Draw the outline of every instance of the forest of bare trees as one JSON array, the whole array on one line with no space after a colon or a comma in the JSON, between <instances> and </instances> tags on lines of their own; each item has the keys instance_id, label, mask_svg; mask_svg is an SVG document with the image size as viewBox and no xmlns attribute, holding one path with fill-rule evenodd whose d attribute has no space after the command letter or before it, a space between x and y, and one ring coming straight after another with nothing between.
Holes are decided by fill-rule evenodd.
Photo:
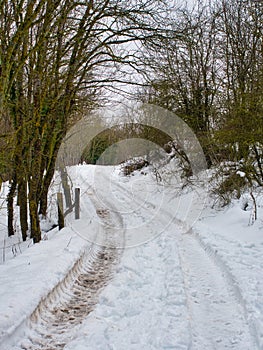
<instances>
[{"instance_id":1,"label":"forest of bare trees","mask_svg":"<svg viewBox=\"0 0 263 350\"><path fill-rule=\"evenodd\" d=\"M258 186L263 186L263 165L262 161L263 129L263 5L262 1L218 0L205 4L200 1L195 2L196 6L194 12L183 8L177 11L177 20L174 24L174 31L179 35L163 40L156 40L146 44L145 53L145 69L148 73L148 87L141 90L139 97L142 101L160 105L174 112L184 120L194 131L202 145L209 166L214 165L218 166L230 160L225 171L227 178L221 185L218 194L223 194L228 191L234 191L247 182L251 187L255 182ZM239 170L245 173L245 178L241 179L236 173ZM218 170L224 172L224 166Z\"/></svg>"},{"instance_id":2,"label":"forest of bare trees","mask_svg":"<svg viewBox=\"0 0 263 350\"><path fill-rule=\"evenodd\" d=\"M139 101L155 104L176 113L192 128L201 143L209 166L216 166L221 172L226 160L232 163L227 169L227 179L217 193L231 191L242 185L236 173L239 169L245 173L248 185L263 185L262 141L263 123L263 2L253 0L217 0L209 2L195 1L193 9L182 3L172 7L171 2L162 0L135 0L131 2L120 0L55 1L51 0L0 0L0 167L1 181L9 181L8 208L8 234L14 235L13 221L14 199L17 194L20 211L21 232L25 241L29 229L34 242L39 242L41 238L39 215L46 215L48 190L54 174L57 153L68 128L78 121L80 116L97 108L105 103L104 92L108 89L114 90L116 84L144 85L137 89L133 97Z\"/></svg>"}]
</instances>

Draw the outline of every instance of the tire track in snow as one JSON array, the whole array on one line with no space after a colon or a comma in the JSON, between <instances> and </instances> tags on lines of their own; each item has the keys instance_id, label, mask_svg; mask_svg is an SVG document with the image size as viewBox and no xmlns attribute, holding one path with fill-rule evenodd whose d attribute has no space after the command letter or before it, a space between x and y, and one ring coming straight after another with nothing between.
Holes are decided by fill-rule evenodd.
<instances>
[{"instance_id":1,"label":"tire track in snow","mask_svg":"<svg viewBox=\"0 0 263 350\"><path fill-rule=\"evenodd\" d=\"M32 350L42 349L44 350L63 349L66 344L72 337L72 328L80 324L94 308L97 302L99 293L102 288L106 286L112 276L113 265L117 260L116 250L103 248L99 249L93 248L91 253L88 258L78 272L77 276L71 281L70 286L65 284L56 289L56 297L53 293L30 318L30 329L28 339L21 343L21 349ZM50 302L53 298L57 299L57 302ZM44 305L48 306L45 309Z\"/></svg>"},{"instance_id":2,"label":"tire track in snow","mask_svg":"<svg viewBox=\"0 0 263 350\"><path fill-rule=\"evenodd\" d=\"M235 298L242 307L243 314L245 318L250 330L250 334L251 334L255 342L253 349L263 350L262 343L260 336L259 331L252 316L252 312L249 311L249 306L243 296L242 291L236 279L226 264L215 249L209 244L204 241L200 235L200 234L190 229L189 232L190 236L198 243L201 249L203 249L212 261L220 270L229 286L233 292L235 296Z\"/></svg>"},{"instance_id":3,"label":"tire track in snow","mask_svg":"<svg viewBox=\"0 0 263 350\"><path fill-rule=\"evenodd\" d=\"M188 301L189 312L194 311L196 316L192 319L193 343L191 349L203 350L205 346L209 349L235 349L240 350L261 349L258 332L253 320L248 311L248 307L241 290L237 282L225 263L216 253L212 247L208 246L197 233L190 229L187 234L180 234L180 238L178 242L178 249L181 261L181 265L185 278L185 291ZM123 188L121 184L114 182L115 189L121 190L122 196L131 199L141 207L154 213L155 208L154 204L133 194L129 193L127 187ZM173 214L161 207L161 213L184 228L185 224L181 220L176 218ZM199 280L203 280L198 303L196 299L197 292L194 286L194 280L198 284ZM194 257L193 251L195 251L196 257L193 264L186 263L185 251L188 251L190 258ZM203 316L205 321L198 331L198 307ZM213 336L209 336L206 341L206 336L209 329L213 329ZM212 317L213 313L208 310L214 310L220 318ZM203 268L198 269L198 263L203 264ZM160 221L158 215L154 217ZM189 249L190 246L194 247L194 250ZM213 328L214 320L216 326ZM185 247L186 239L188 243ZM188 269L184 267L188 264ZM105 175L101 174L105 179ZM220 283L216 280L220 279ZM231 334L235 331L235 335ZM224 334L223 338L220 336Z\"/></svg>"},{"instance_id":4,"label":"tire track in snow","mask_svg":"<svg viewBox=\"0 0 263 350\"><path fill-rule=\"evenodd\" d=\"M215 265L211 259L190 234L178 234L178 248L180 257L181 265L183 271L185 284L185 292L187 297L192 337L192 344L191 349L198 350L209 349L231 349L242 350L255 349L256 347L251 335L248 323L243 311L242 305L236 302L236 298L234 290L226 280L219 267Z\"/></svg>"},{"instance_id":5,"label":"tire track in snow","mask_svg":"<svg viewBox=\"0 0 263 350\"><path fill-rule=\"evenodd\" d=\"M78 325L94 310L101 290L108 284L114 273L114 268L119 262L123 250L114 248L124 246L124 233L121 238L114 234L115 226L123 227L122 218L115 209L111 205L105 208L98 204L97 200L92 196L91 200L95 206L97 214L104 225L100 231L100 240L99 244L94 243L88 251L85 251L67 275L48 295L45 299L41 301L36 309L32 314L27 323L27 327L20 325L25 330L20 329L17 333L24 332L24 339L13 349L34 350L58 350L63 349L67 342L71 340L77 332Z\"/></svg>"}]
</instances>

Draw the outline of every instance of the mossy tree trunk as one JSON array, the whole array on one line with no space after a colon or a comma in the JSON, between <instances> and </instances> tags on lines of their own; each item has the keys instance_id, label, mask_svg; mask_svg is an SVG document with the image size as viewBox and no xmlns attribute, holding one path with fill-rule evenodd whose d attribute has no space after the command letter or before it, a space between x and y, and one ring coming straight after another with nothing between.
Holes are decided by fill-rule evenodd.
<instances>
[{"instance_id":1,"label":"mossy tree trunk","mask_svg":"<svg viewBox=\"0 0 263 350\"><path fill-rule=\"evenodd\" d=\"M13 225L14 217L14 199L16 191L17 186L17 182L16 175L14 175L12 181L11 179L11 183L9 191L7 198L7 203L8 221L8 236L12 236L15 233Z\"/></svg>"},{"instance_id":2,"label":"mossy tree trunk","mask_svg":"<svg viewBox=\"0 0 263 350\"><path fill-rule=\"evenodd\" d=\"M26 241L27 237L28 225L28 212L27 193L27 182L24 180L20 182L18 186L18 198L19 198L18 202L20 210L20 224L22 236L23 241Z\"/></svg>"}]
</instances>

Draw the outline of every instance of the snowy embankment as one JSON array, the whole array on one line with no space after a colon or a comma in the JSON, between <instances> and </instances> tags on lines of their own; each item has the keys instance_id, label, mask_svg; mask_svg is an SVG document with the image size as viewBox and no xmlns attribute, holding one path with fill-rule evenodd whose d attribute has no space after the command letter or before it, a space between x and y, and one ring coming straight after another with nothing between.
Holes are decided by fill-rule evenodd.
<instances>
[{"instance_id":1,"label":"snowy embankment","mask_svg":"<svg viewBox=\"0 0 263 350\"><path fill-rule=\"evenodd\" d=\"M43 233L44 240L33 246L30 239L26 242L22 243L21 250L18 254L7 254L5 263L0 265L0 349L6 350L9 344L15 344L18 339L23 335L23 329L29 316L34 312L41 300L44 300L52 289L58 285L71 270L76 262L90 247L99 228L97 220L91 220L87 223L85 216L85 211L94 217L96 212L92 203L86 202L82 203L83 219L76 221L73 220L73 213L67 219L68 226L60 231L56 228L47 233ZM18 236L7 238L7 231L1 230L1 242L6 241L8 245L21 240ZM87 235L86 230L90 239L89 241L83 239L78 232L83 232ZM7 211L2 211L1 221L4 225L6 219L5 215ZM56 212L56 204L51 210ZM6 186L3 189L6 195Z\"/></svg>"},{"instance_id":2,"label":"snowy embankment","mask_svg":"<svg viewBox=\"0 0 263 350\"><path fill-rule=\"evenodd\" d=\"M1 349L6 350L8 345L16 342L13 329L30 315L40 300L59 282L81 254L85 246L94 240L94 234L100 235L100 224L90 198L96 194L97 201L112 203L122 217L126 227L126 249L113 279L100 295L98 305L72 335L72 340L66 344L66 350L135 349L152 350L173 349L228 349L245 350L263 349L263 294L262 276L263 266L262 203L258 202L258 221L250 226L250 211L242 210L240 201L236 201L228 208L218 212L206 204L206 192L201 183L197 190L183 193L171 191L172 186L159 184L149 175L141 175L139 171L135 176L128 178L120 176L116 170L110 167L101 167L79 166L69 170L75 185L81 187L81 221L68 220L69 227L50 236L49 240L28 249L21 255L1 266L0 305L1 309L0 324ZM20 326L17 340L23 331Z\"/></svg>"}]
</instances>

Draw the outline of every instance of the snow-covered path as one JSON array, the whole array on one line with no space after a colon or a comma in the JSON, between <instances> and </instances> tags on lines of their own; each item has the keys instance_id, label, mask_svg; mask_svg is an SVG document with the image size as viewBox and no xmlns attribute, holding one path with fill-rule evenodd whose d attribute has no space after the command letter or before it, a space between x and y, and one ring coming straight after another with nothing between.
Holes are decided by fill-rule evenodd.
<instances>
[{"instance_id":1,"label":"snow-covered path","mask_svg":"<svg viewBox=\"0 0 263 350\"><path fill-rule=\"evenodd\" d=\"M222 270L203 248L191 233L181 233L176 220L171 220L173 216L173 208L158 208L158 215L153 215L156 204L145 197L145 193L140 190L136 193L136 187L122 184L111 179L111 188L114 195L114 203L125 218L128 228L127 237L139 231L136 225L142 225L144 230L148 230L153 238L157 237L166 225L166 232L170 238L174 235L175 245L172 252L179 256L174 261L178 261L179 265L163 266L164 269L182 270L184 297L179 297L178 286L173 285L174 293L180 301L185 300L187 312L188 327L189 335L189 343L185 342L185 349L201 350L206 349L220 349L253 350L258 347L251 334L245 311L235 292L235 286L231 285ZM169 348L176 349L176 340L171 338ZM150 225L145 224L149 218L149 212L151 217ZM99 174L102 178L106 179L105 173ZM97 195L102 196L98 187ZM181 278L177 271L178 283ZM144 237L149 237L144 233Z\"/></svg>"},{"instance_id":2,"label":"snow-covered path","mask_svg":"<svg viewBox=\"0 0 263 350\"><path fill-rule=\"evenodd\" d=\"M187 298L192 338L192 349L200 350L205 349L226 349L247 350L256 348L249 331L249 327L242 307L237 300L233 289L224 276L221 271L202 248L194 237L190 233L178 236L178 243L181 266L184 276L185 291Z\"/></svg>"},{"instance_id":3,"label":"snow-covered path","mask_svg":"<svg viewBox=\"0 0 263 350\"><path fill-rule=\"evenodd\" d=\"M61 254L68 254L73 242L78 242L71 234L84 238L84 243L77 243L76 252L89 241L87 252L81 255L71 273L40 304L33 314L26 309L29 328L22 324L19 334L12 334L10 306L5 306L5 315L0 318L2 326L10 314L9 328L3 328L4 340L0 345L0 350L51 350L55 349L76 350L222 350L261 350L260 323L256 323L250 306L235 274L222 259L215 244L211 247L213 235L207 234L204 240L199 231L185 229L184 224L175 217L179 210L189 218L192 212L188 205L192 193L187 194L186 201L179 194L176 198L169 191L165 191L148 177L138 176L129 179L120 177L111 167L97 168L93 183L90 175L91 167L72 169L75 185L81 188L81 222L69 222L66 246ZM34 250L37 252L46 249L44 263L54 240L28 249L30 250L17 259L30 267ZM17 305L14 296L19 295L18 291L12 296L1 294L13 308ZM260 311L260 301L256 300L254 291L248 295ZM57 245L62 245L64 235L56 235ZM224 256L229 257L229 266L235 267L229 252ZM259 260L259 254L257 259L251 254L252 267ZM219 243L228 250L227 242L222 239ZM241 249L234 251L233 258L237 258ZM28 292L26 300L33 295L33 291ZM30 278L30 285L34 286L34 278ZM17 287L9 277L7 281ZM17 304L21 315L22 305ZM254 253L253 246L249 245L249 249ZM126 249L112 249L117 246ZM24 288L20 283L20 291Z\"/></svg>"}]
</instances>

